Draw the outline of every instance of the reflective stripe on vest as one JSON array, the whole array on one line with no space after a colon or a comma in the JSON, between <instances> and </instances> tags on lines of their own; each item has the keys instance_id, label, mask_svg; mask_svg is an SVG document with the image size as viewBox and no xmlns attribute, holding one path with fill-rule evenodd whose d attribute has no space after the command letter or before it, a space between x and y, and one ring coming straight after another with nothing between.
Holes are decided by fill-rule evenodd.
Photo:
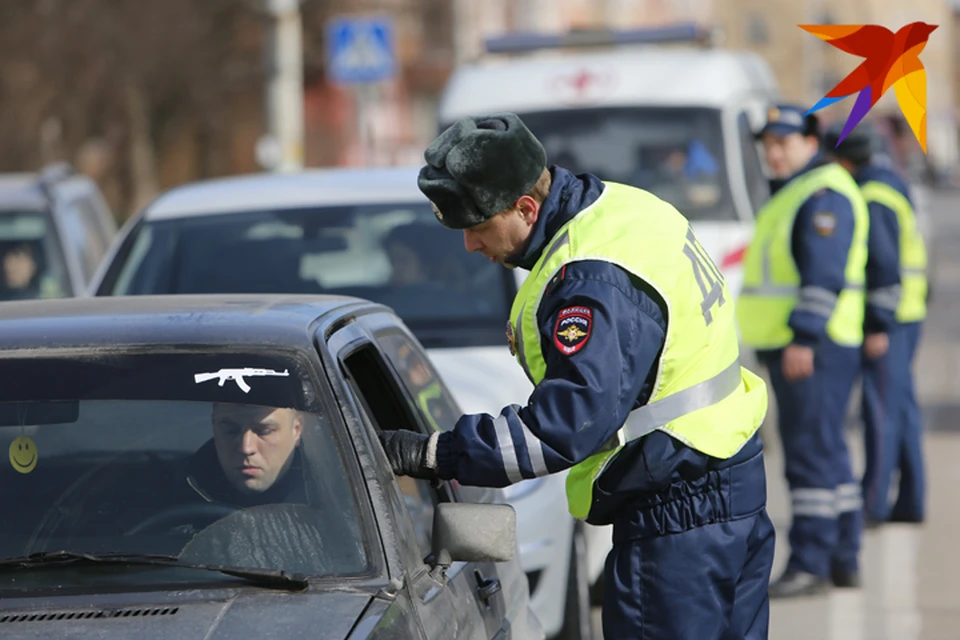
<instances>
[{"instance_id":1,"label":"reflective stripe on vest","mask_svg":"<svg viewBox=\"0 0 960 640\"><path fill-rule=\"evenodd\" d=\"M928 282L926 277L927 257L924 240L917 227L915 212L906 197L892 186L878 181L869 181L862 186L862 191L867 202L875 202L891 209L896 214L899 228L899 244L901 282L899 300L896 309L896 320L903 323L922 321L926 315L926 302Z\"/></svg>"},{"instance_id":2,"label":"reflective stripe on vest","mask_svg":"<svg viewBox=\"0 0 960 640\"><path fill-rule=\"evenodd\" d=\"M756 349L774 349L784 347L793 340L793 332L788 323L791 312L796 309L810 312L827 318L827 333L831 340L842 345L855 346L862 343L865 296L864 288L869 216L866 202L857 184L845 169L832 163L814 169L794 179L776 193L758 213L754 237L744 256L744 279L737 305L737 318L744 343ZM792 251L793 228L796 216L803 204L819 191L828 188L846 197L851 203L854 214L854 232L845 267L845 285L840 294L818 287L801 287L801 279Z\"/></svg>"},{"instance_id":3,"label":"reflective stripe on vest","mask_svg":"<svg viewBox=\"0 0 960 640\"><path fill-rule=\"evenodd\" d=\"M732 300L720 271L698 241L688 221L669 204L642 190L607 182L599 200L568 222L556 235L521 286L512 307L510 320L516 337L516 357L534 386L542 380L547 370L536 316L547 286L564 265L583 260L600 260L615 264L653 288L665 302L667 326L665 345L657 364L655 385L647 404L631 412L615 437L596 453L573 467L567 478L567 494L570 511L576 518L587 518L593 503L593 484L625 443L659 429L697 450L719 459L733 456L757 430L768 408L764 381L740 366Z\"/></svg>"}]
</instances>

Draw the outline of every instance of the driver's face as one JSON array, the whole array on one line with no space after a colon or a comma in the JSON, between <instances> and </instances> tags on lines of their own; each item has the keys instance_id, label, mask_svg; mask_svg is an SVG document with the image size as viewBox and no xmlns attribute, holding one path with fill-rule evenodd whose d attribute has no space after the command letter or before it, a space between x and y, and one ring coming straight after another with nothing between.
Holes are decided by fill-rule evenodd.
<instances>
[{"instance_id":1,"label":"driver's face","mask_svg":"<svg viewBox=\"0 0 960 640\"><path fill-rule=\"evenodd\" d=\"M214 439L218 458L226 477L237 490L247 494L256 494L267 490L284 474L291 464L293 452L299 441L302 430L301 419L297 411L291 409L247 406L241 405L216 405L213 412Z\"/></svg>"}]
</instances>

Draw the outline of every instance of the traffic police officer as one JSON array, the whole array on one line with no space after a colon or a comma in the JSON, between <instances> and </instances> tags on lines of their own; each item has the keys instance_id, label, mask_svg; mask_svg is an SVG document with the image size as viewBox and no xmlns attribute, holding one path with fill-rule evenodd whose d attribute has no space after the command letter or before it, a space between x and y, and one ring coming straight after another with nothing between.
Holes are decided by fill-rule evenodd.
<instances>
[{"instance_id":1,"label":"traffic police officer","mask_svg":"<svg viewBox=\"0 0 960 640\"><path fill-rule=\"evenodd\" d=\"M862 377L862 410L865 430L866 462L863 480L864 512L868 522L879 523L890 520L902 522L922 522L924 515L924 477L921 440L922 420L915 393L911 369L926 311L926 252L923 239L918 230L907 184L896 172L873 159L873 131L868 122L859 124L841 143L839 126L825 134L825 149L855 177L868 203L870 219L870 237L867 270L867 316ZM889 492L894 469L900 472L897 498L891 510Z\"/></svg>"},{"instance_id":2,"label":"traffic police officer","mask_svg":"<svg viewBox=\"0 0 960 640\"><path fill-rule=\"evenodd\" d=\"M863 338L865 264L867 255L868 213L862 194L849 173L819 153L819 121L797 106L772 107L761 135L769 168L783 182L757 215L755 236L745 255L743 288L736 308L744 343L757 350L758 359L767 366L778 405L778 426L784 449L787 482L790 488L793 519L789 535L791 554L785 573L770 587L773 598L816 593L829 587L831 579L836 586L855 586L859 581L857 562L862 524L859 483L854 482L843 430L846 406L859 368L859 351Z\"/></svg>"},{"instance_id":3,"label":"traffic police officer","mask_svg":"<svg viewBox=\"0 0 960 640\"><path fill-rule=\"evenodd\" d=\"M466 248L499 262L531 271L515 298L508 325L508 342L535 388L526 406L506 406L498 415L463 415L453 430L428 437L406 431L384 432L381 439L396 473L455 480L467 485L500 486L568 469L567 491L570 513L594 525L613 524L614 545L605 565L603 631L606 638L767 638L769 611L767 588L773 555L774 530L766 512L765 474L758 428L768 407L764 381L740 366L732 299L721 274L698 241L688 221L671 206L647 192L547 165L544 148L516 115L461 118L428 147L418 182L445 227L463 230Z\"/></svg>"}]
</instances>

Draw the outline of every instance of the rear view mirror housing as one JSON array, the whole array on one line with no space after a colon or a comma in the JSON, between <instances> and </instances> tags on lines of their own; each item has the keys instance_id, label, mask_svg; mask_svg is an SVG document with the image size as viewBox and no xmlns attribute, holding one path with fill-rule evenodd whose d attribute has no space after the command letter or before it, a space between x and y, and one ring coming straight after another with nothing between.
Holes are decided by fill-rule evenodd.
<instances>
[{"instance_id":1,"label":"rear view mirror housing","mask_svg":"<svg viewBox=\"0 0 960 640\"><path fill-rule=\"evenodd\" d=\"M432 550L437 565L448 566L454 562L508 562L513 558L516 547L516 513L511 505L497 504L439 503L435 508L433 526Z\"/></svg>"}]
</instances>

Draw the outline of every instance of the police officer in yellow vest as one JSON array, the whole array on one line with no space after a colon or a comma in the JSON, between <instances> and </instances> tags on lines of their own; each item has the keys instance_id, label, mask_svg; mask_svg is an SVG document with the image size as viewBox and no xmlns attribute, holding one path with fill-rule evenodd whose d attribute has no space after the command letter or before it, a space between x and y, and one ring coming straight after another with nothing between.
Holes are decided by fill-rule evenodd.
<instances>
[{"instance_id":1,"label":"police officer in yellow vest","mask_svg":"<svg viewBox=\"0 0 960 640\"><path fill-rule=\"evenodd\" d=\"M866 466L862 482L865 514L868 523L878 524L886 521L922 522L924 518L924 477L921 434L922 418L916 397L911 369L926 312L927 281L925 272L927 259L924 241L918 230L907 184L892 168L873 158L876 133L868 122L862 122L844 138L840 126L826 131L824 149L853 175L867 200L870 216L870 255L867 271L867 316L862 378L862 412L864 424ZM889 492L894 470L899 471L897 498L891 506ZM876 348L868 350L869 340L882 335Z\"/></svg>"},{"instance_id":2,"label":"police officer in yellow vest","mask_svg":"<svg viewBox=\"0 0 960 640\"><path fill-rule=\"evenodd\" d=\"M603 631L606 638L656 639L767 638L769 612L768 586L775 534L765 509L766 495L762 447L757 431L768 405L763 381L740 366L733 302L720 271L700 244L688 221L674 207L645 191L548 165L543 147L515 114L460 119L428 147L418 182L443 226L462 231L466 249L530 273L514 300L507 331L511 348L535 388L526 406L507 406L497 415L462 415L453 430L428 437L406 431L383 432L383 445L396 474L455 479L466 485L500 486L569 469L567 488L570 513L594 525L613 524L614 544L605 569Z\"/></svg>"},{"instance_id":3,"label":"police officer in yellow vest","mask_svg":"<svg viewBox=\"0 0 960 640\"><path fill-rule=\"evenodd\" d=\"M745 255L743 288L736 309L744 344L755 349L761 362L767 366L778 405L778 425L784 451L786 474L791 493L792 521L789 538L791 553L785 573L771 586L771 597L785 597L819 592L830 586L855 586L860 582L857 563L862 527L860 487L854 480L844 436L845 409L859 369L859 353L863 339L865 266L867 254L868 217L866 202L849 173L820 154L819 121L799 107L785 105L771 108L761 135L769 168L783 183L757 215L754 238Z\"/></svg>"}]
</instances>

